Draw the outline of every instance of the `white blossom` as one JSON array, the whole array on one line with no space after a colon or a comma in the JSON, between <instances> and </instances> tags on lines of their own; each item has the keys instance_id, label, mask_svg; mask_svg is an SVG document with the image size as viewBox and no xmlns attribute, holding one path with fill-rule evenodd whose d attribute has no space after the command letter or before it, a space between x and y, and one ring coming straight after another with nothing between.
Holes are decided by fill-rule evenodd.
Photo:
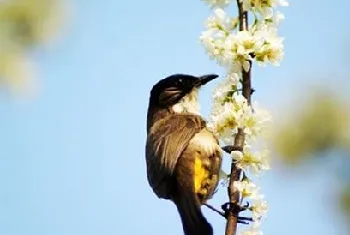
<instances>
[{"instance_id":1,"label":"white blossom","mask_svg":"<svg viewBox=\"0 0 350 235\"><path fill-rule=\"evenodd\" d=\"M234 182L234 186L241 194L242 198L249 198L253 199L257 198L259 194L258 193L259 189L253 182L246 180L242 180L244 181L236 181Z\"/></svg>"},{"instance_id":2,"label":"white blossom","mask_svg":"<svg viewBox=\"0 0 350 235\"><path fill-rule=\"evenodd\" d=\"M232 143L233 135L237 132L237 128L242 128L247 136L254 138L263 133L264 129L271 118L270 114L266 110L261 108L255 103L253 108L249 106L247 100L243 96L238 94L235 91L237 88L234 80L226 79L214 89L213 96L214 101L210 117L211 125L217 133L219 137L223 138L225 143Z\"/></svg>"},{"instance_id":3,"label":"white blossom","mask_svg":"<svg viewBox=\"0 0 350 235\"><path fill-rule=\"evenodd\" d=\"M236 162L242 161L244 154L243 156L243 152L239 151L232 151L231 154L232 158L236 161L238 161Z\"/></svg>"},{"instance_id":4,"label":"white blossom","mask_svg":"<svg viewBox=\"0 0 350 235\"><path fill-rule=\"evenodd\" d=\"M253 203L250 208L250 209L252 212L253 216L253 220L258 222L262 219L261 218L265 216L268 210L268 205L266 200L263 200L264 195L259 195L259 196L254 198Z\"/></svg>"},{"instance_id":5,"label":"white blossom","mask_svg":"<svg viewBox=\"0 0 350 235\"><path fill-rule=\"evenodd\" d=\"M277 0L279 6L281 6L285 7L289 6L289 2L286 0Z\"/></svg>"},{"instance_id":6,"label":"white blossom","mask_svg":"<svg viewBox=\"0 0 350 235\"><path fill-rule=\"evenodd\" d=\"M282 16L281 14L276 14L277 20L271 19L265 23L258 23L255 28L248 31L239 31L235 33L231 33L233 24L231 19L224 13L222 9L217 9L214 15L207 20L207 30L202 33L200 37L200 40L210 58L216 60L218 64L226 68L231 73L239 73L243 67L243 69L248 72L250 68L250 61L256 60L261 65L265 65L269 62L277 66L283 58L284 54L283 38L277 35L277 30L275 26L278 23Z\"/></svg>"},{"instance_id":7,"label":"white blossom","mask_svg":"<svg viewBox=\"0 0 350 235\"><path fill-rule=\"evenodd\" d=\"M213 8L216 7L220 7L222 8L228 6L232 0L201 0L203 1L209 5L209 6Z\"/></svg>"},{"instance_id":8,"label":"white blossom","mask_svg":"<svg viewBox=\"0 0 350 235\"><path fill-rule=\"evenodd\" d=\"M229 145L233 143L234 141L235 135L237 132L238 131L237 128L232 129L232 128L227 127L223 127L223 130L218 137L222 140L222 142L226 144L227 145Z\"/></svg>"},{"instance_id":9,"label":"white blossom","mask_svg":"<svg viewBox=\"0 0 350 235\"><path fill-rule=\"evenodd\" d=\"M253 103L252 108L246 109L243 118L242 116L241 123L239 125L244 127L244 131L247 136L253 138L254 138L265 133L263 132L268 128L266 128L269 122L270 124L271 119L272 119L270 114L267 110L260 107L257 102Z\"/></svg>"},{"instance_id":10,"label":"white blossom","mask_svg":"<svg viewBox=\"0 0 350 235\"><path fill-rule=\"evenodd\" d=\"M244 10L246 11L253 10L253 11L261 13L263 16L263 17L268 18L273 14L273 8L280 6L285 7L289 5L288 1L286 0L241 0L243 7Z\"/></svg>"},{"instance_id":11,"label":"white blossom","mask_svg":"<svg viewBox=\"0 0 350 235\"><path fill-rule=\"evenodd\" d=\"M237 64L241 66L236 66L240 71L242 67L246 70L244 71L249 71L250 67L250 63L249 62L252 58L252 56L251 56L254 52L255 44L255 40L253 34L249 31L240 31L235 34L233 34L227 37L225 44L226 44L226 50L228 55L229 53L230 60L232 65Z\"/></svg>"},{"instance_id":12,"label":"white blossom","mask_svg":"<svg viewBox=\"0 0 350 235\"><path fill-rule=\"evenodd\" d=\"M205 23L205 26L207 30L213 30L210 32L222 31L223 34L220 36L225 36L225 33L227 33L235 28L237 24L238 23L236 19L232 18L226 14L226 13L223 9L219 8L218 8L213 11L214 14L207 19Z\"/></svg>"},{"instance_id":13,"label":"white blossom","mask_svg":"<svg viewBox=\"0 0 350 235\"><path fill-rule=\"evenodd\" d=\"M260 189L249 177L249 173L257 175L270 168L269 159L269 152L265 150L253 151L249 145L252 140L264 134L271 117L268 111L262 108L254 101L251 105L242 94L242 86L241 81L244 71L249 72L252 63L256 61L258 65L266 66L268 64L278 66L283 58L284 54L283 38L278 35L277 28L285 16L275 8L282 6L288 6L288 0L240 0L244 11L253 12L254 19L246 31L240 31L237 27L239 23L238 18L229 16L224 10L233 0L204 0L213 10L213 14L205 21L205 29L200 36L200 40L208 55L226 70L227 76L214 88L212 96L213 102L208 124L211 131L226 145L233 145L239 129L244 131L243 151L232 151L231 154L236 166L244 172L243 180L233 182L235 189L239 191L242 200L249 200L251 206L249 207L254 222L248 230L242 231L240 235L262 235L259 226L268 209L267 203L264 199L264 195L259 193ZM226 173L221 170L220 178L227 187L229 178Z\"/></svg>"},{"instance_id":14,"label":"white blossom","mask_svg":"<svg viewBox=\"0 0 350 235\"><path fill-rule=\"evenodd\" d=\"M229 142L232 143L231 138L237 132L237 128L242 127L244 116L247 111L246 110L250 109L247 100L241 95L236 92L231 95L225 96L221 99L217 98L214 101L211 114L210 115L211 127L212 125L213 129L219 137L224 136L225 143ZM220 93L220 87L214 94Z\"/></svg>"},{"instance_id":15,"label":"white blossom","mask_svg":"<svg viewBox=\"0 0 350 235\"><path fill-rule=\"evenodd\" d=\"M239 84L239 77L237 73L229 73L226 77L225 79L224 79L214 88L213 93L213 99L217 100L222 103L229 92L234 92L237 88Z\"/></svg>"},{"instance_id":16,"label":"white blossom","mask_svg":"<svg viewBox=\"0 0 350 235\"><path fill-rule=\"evenodd\" d=\"M278 36L277 33L277 29L274 27L261 26L259 30L255 32L255 37L258 42L259 46L255 51L255 60L260 64L265 64L266 62L270 62L275 65L279 65L280 61L283 59L284 53L283 38Z\"/></svg>"},{"instance_id":17,"label":"white blossom","mask_svg":"<svg viewBox=\"0 0 350 235\"><path fill-rule=\"evenodd\" d=\"M245 11L249 11L250 10L252 6L251 5L251 0L240 0L242 4L244 12Z\"/></svg>"},{"instance_id":18,"label":"white blossom","mask_svg":"<svg viewBox=\"0 0 350 235\"><path fill-rule=\"evenodd\" d=\"M269 170L270 169L269 158L269 152L266 150L253 152L251 151L249 146L246 146L243 151L243 153L238 151L234 151L230 153L233 159L237 161L237 162L236 166L244 170L244 171L251 172L256 175L258 175L263 171Z\"/></svg>"},{"instance_id":19,"label":"white blossom","mask_svg":"<svg viewBox=\"0 0 350 235\"><path fill-rule=\"evenodd\" d=\"M240 235L263 235L262 231L258 230L260 229L258 228L252 227L254 228L251 228L247 230L240 232Z\"/></svg>"},{"instance_id":20,"label":"white blossom","mask_svg":"<svg viewBox=\"0 0 350 235\"><path fill-rule=\"evenodd\" d=\"M284 14L278 11L274 14L273 19L270 20L274 23L275 26L279 26L280 22L284 20L285 18Z\"/></svg>"},{"instance_id":21,"label":"white blossom","mask_svg":"<svg viewBox=\"0 0 350 235\"><path fill-rule=\"evenodd\" d=\"M205 25L208 30L212 30L211 33L215 32L216 31L226 31L226 26L227 26L229 22L229 18L227 17L226 12L222 9L219 8L214 10L214 15L210 16L206 21Z\"/></svg>"}]
</instances>

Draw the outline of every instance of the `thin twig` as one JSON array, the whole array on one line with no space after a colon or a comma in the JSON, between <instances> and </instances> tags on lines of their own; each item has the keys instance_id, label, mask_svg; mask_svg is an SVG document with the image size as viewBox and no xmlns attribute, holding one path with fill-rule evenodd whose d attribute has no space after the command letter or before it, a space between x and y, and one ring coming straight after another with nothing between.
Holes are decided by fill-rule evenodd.
<instances>
[{"instance_id":1,"label":"thin twig","mask_svg":"<svg viewBox=\"0 0 350 235\"><path fill-rule=\"evenodd\" d=\"M231 165L231 171L229 185L228 190L229 200L232 205L238 204L240 200L240 192L236 191L234 185L234 181L238 181L241 177L242 171L236 167L234 160L232 160ZM225 235L236 235L237 231L237 226L239 210L229 209L228 214L226 226ZM251 102L251 95L252 91L251 86L251 65L248 72L246 72L242 68L242 92L243 96L247 99L249 105ZM247 12L243 10L242 1L238 0L237 1L239 16L239 30L241 31L248 30L248 17ZM244 144L245 136L243 129L239 128L234 141L234 147L237 149L243 149Z\"/></svg>"},{"instance_id":2,"label":"thin twig","mask_svg":"<svg viewBox=\"0 0 350 235\"><path fill-rule=\"evenodd\" d=\"M212 210L220 215L224 217L226 217L225 213L208 204L205 203L204 205L208 208Z\"/></svg>"}]
</instances>

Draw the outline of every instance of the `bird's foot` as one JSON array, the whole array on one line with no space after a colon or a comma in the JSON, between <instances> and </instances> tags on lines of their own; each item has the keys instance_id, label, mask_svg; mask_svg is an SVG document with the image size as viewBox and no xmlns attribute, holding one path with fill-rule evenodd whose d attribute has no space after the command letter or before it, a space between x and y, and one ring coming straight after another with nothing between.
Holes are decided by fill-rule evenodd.
<instances>
[{"instance_id":1,"label":"bird's foot","mask_svg":"<svg viewBox=\"0 0 350 235\"><path fill-rule=\"evenodd\" d=\"M249 206L249 202L246 203L246 205L242 205L234 203L226 202L228 203L223 204L221 207L224 212L225 216L224 216L226 219L231 211L232 213L233 211L234 215L238 215L239 213L248 209L250 205ZM249 222L253 222L253 219L250 217L243 217L237 216L237 223L245 224L249 224Z\"/></svg>"},{"instance_id":2,"label":"bird's foot","mask_svg":"<svg viewBox=\"0 0 350 235\"><path fill-rule=\"evenodd\" d=\"M253 222L253 221L252 217L239 217L241 216L237 217L237 223L245 224L249 224L249 222Z\"/></svg>"},{"instance_id":3,"label":"bird's foot","mask_svg":"<svg viewBox=\"0 0 350 235\"><path fill-rule=\"evenodd\" d=\"M202 204L204 205L208 208L212 210L222 216L226 218L226 213L223 211L219 211L221 210L217 209L214 207L206 203Z\"/></svg>"},{"instance_id":4,"label":"bird's foot","mask_svg":"<svg viewBox=\"0 0 350 235\"><path fill-rule=\"evenodd\" d=\"M229 154L231 154L232 151L243 151L243 148L239 146L229 145L222 147L222 150Z\"/></svg>"},{"instance_id":5,"label":"bird's foot","mask_svg":"<svg viewBox=\"0 0 350 235\"><path fill-rule=\"evenodd\" d=\"M234 203L226 202L228 203L226 203L221 206L222 210L224 210L226 212L232 211L233 212L238 213L246 210L249 209L250 203L249 205L249 201L248 203L247 201L245 205L242 205Z\"/></svg>"},{"instance_id":6,"label":"bird's foot","mask_svg":"<svg viewBox=\"0 0 350 235\"><path fill-rule=\"evenodd\" d=\"M239 212L247 210L249 208L249 204L247 201L247 204L243 206L231 203L226 203L221 206L221 207L223 211L220 210L208 204L204 203L205 206L217 213L223 217L227 219L230 212L230 210L234 212L238 215ZM249 222L253 222L253 219L250 217L242 217L238 216L237 219L237 223L245 224L249 224Z\"/></svg>"}]
</instances>

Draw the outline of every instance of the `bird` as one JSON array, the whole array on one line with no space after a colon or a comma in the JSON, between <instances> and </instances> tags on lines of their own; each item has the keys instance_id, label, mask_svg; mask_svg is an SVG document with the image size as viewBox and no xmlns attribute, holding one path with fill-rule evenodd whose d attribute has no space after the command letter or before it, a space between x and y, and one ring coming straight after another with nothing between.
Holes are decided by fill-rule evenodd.
<instances>
[{"instance_id":1,"label":"bird","mask_svg":"<svg viewBox=\"0 0 350 235\"><path fill-rule=\"evenodd\" d=\"M149 185L158 198L172 201L176 206L181 219L184 235L213 235L212 225L208 222L201 210L201 206L211 199L218 185L222 159L222 152L217 137L207 126L207 122L200 114L198 98L198 94L201 87L219 76L215 74L210 74L199 76L195 76L187 74L173 74L157 82L152 88L150 92L147 114L147 138L145 148L145 153L147 169L147 178Z\"/></svg>"}]
</instances>

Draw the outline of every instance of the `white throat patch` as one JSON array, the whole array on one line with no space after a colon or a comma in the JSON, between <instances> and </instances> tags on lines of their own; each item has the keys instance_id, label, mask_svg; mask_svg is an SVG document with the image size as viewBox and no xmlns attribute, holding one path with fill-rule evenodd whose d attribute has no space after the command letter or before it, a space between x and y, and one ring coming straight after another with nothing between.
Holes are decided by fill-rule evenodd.
<instances>
[{"instance_id":1,"label":"white throat patch","mask_svg":"<svg viewBox=\"0 0 350 235\"><path fill-rule=\"evenodd\" d=\"M182 98L179 102L172 106L172 110L176 113L190 113L199 115L200 109L200 107L198 101L198 88L194 88L191 92Z\"/></svg>"}]
</instances>

